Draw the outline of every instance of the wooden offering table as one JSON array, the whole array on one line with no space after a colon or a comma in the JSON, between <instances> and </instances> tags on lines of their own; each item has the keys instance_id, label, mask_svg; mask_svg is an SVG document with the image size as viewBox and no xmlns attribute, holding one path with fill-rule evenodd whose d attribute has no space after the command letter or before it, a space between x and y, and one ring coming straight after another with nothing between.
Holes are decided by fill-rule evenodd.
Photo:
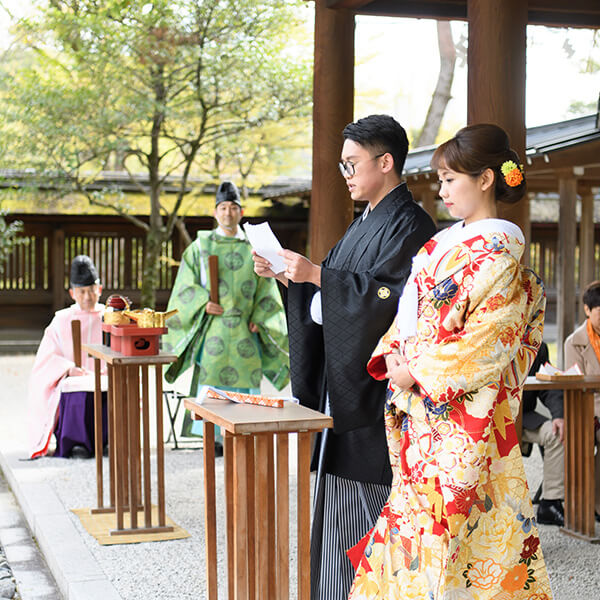
<instances>
[{"instance_id":1,"label":"wooden offering table","mask_svg":"<svg viewBox=\"0 0 600 600\"><path fill-rule=\"evenodd\" d=\"M600 543L600 539L595 534L595 517L594 513L595 497L595 476L594 453L595 442L594 421L594 392L600 391L600 376L586 376L582 378L566 378L559 381L540 381L533 377L528 377L523 391L558 389L564 391L564 408L565 430L564 440L565 454L564 474L565 480L565 526L561 528L562 532L593 543Z\"/></svg>"},{"instance_id":2,"label":"wooden offering table","mask_svg":"<svg viewBox=\"0 0 600 600\"><path fill-rule=\"evenodd\" d=\"M176 355L163 353L145 356L126 356L103 345L83 345L83 350L94 357L96 385L94 402L95 408L96 469L97 475L97 506L91 513L116 512L116 528L110 531L111 535L133 535L171 531L173 527L166 525L164 475L162 365L176 361ZM149 391L149 366L155 366L156 404L157 501L158 507L158 523L152 523L150 444ZM101 435L102 421L100 387L101 360L106 362L108 371L109 471L110 490L108 506L104 502ZM138 525L138 511L143 511L143 525ZM140 401L142 421L140 429ZM125 512L129 518L125 520Z\"/></svg>"},{"instance_id":3,"label":"wooden offering table","mask_svg":"<svg viewBox=\"0 0 600 600\"><path fill-rule=\"evenodd\" d=\"M298 503L297 527L298 541L298 600L307 600L310 596L310 473L311 433L334 425L331 417L291 402L285 402L283 409L236 403L206 398L201 405L192 399L185 399L185 407L204 420L204 464L206 555L208 600L216 600L218 596L217 573L214 426L225 428L224 446L228 579L228 596L230 600L283 600L289 598L289 449L288 434L297 433L298 457L297 471Z\"/></svg>"}]
</instances>

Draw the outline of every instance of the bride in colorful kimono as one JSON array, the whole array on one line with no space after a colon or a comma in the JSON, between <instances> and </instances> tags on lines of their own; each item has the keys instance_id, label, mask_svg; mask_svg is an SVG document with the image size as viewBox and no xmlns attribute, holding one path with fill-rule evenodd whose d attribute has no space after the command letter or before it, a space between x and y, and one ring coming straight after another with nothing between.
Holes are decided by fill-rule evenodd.
<instances>
[{"instance_id":1,"label":"bride in colorful kimono","mask_svg":"<svg viewBox=\"0 0 600 600\"><path fill-rule=\"evenodd\" d=\"M385 420L393 479L391 494L372 530L348 553L357 569L349 599L488 600L548 600L552 597L514 425L525 377L541 343L545 302L543 284L533 272L520 264L526 241L518 225L496 218L496 202L517 202L525 194L525 183L518 156L511 150L506 132L494 125L482 124L463 128L434 152L432 166L439 174L441 199L458 223L434 236L417 254L392 327L380 341L367 367L373 378L390 380Z\"/></svg>"}]
</instances>

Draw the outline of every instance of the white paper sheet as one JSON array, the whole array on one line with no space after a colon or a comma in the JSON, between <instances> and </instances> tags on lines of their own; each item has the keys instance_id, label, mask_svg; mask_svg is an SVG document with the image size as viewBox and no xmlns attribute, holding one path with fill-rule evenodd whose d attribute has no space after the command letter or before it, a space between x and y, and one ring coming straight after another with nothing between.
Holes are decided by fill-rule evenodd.
<instances>
[{"instance_id":1,"label":"white paper sheet","mask_svg":"<svg viewBox=\"0 0 600 600\"><path fill-rule=\"evenodd\" d=\"M582 375L582 372L577 364L572 365L569 369L562 371L550 364L547 362L541 366L538 372L547 375Z\"/></svg>"},{"instance_id":2,"label":"white paper sheet","mask_svg":"<svg viewBox=\"0 0 600 600\"><path fill-rule=\"evenodd\" d=\"M276 253L283 248L271 229L268 222L264 222L256 225L246 223L242 226L252 247L256 253L270 262L272 266L272 271L276 274L285 271L286 267L282 257Z\"/></svg>"},{"instance_id":3,"label":"white paper sheet","mask_svg":"<svg viewBox=\"0 0 600 600\"><path fill-rule=\"evenodd\" d=\"M226 391L210 386L206 385L202 386L198 392L197 398L198 404L203 404L207 397L208 390L215 392L225 399L235 403L241 403L241 402L228 395Z\"/></svg>"}]
</instances>

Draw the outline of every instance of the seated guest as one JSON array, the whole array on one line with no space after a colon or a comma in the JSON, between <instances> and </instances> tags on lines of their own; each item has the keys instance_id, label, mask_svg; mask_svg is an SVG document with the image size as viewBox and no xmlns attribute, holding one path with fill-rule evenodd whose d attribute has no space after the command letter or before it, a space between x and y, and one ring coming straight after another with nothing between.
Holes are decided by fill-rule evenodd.
<instances>
[{"instance_id":1,"label":"seated guest","mask_svg":"<svg viewBox=\"0 0 600 600\"><path fill-rule=\"evenodd\" d=\"M54 456L68 457L75 446L83 446L88 457L93 453L94 443L93 414L93 393L86 390L93 390L93 379L94 359L82 353L80 367L76 366L71 325L72 321L79 320L81 324L81 343L100 344L102 339L101 325L104 305L98 303L102 289L96 268L88 256L80 255L74 258L71 265L69 294L75 302L72 306L58 311L45 331L37 352L29 383L28 404L29 452L30 459L47 455L52 435L56 434L57 445ZM104 444L106 444L106 432L104 432Z\"/></svg>"},{"instance_id":2,"label":"seated guest","mask_svg":"<svg viewBox=\"0 0 600 600\"><path fill-rule=\"evenodd\" d=\"M577 364L585 375L600 375L600 281L594 281L585 288L582 299L587 320L566 339L564 345L565 369ZM600 452L597 447L595 459L595 472L596 476L595 491L595 504L596 520L600 522ZM596 393L594 400L596 446L600 441L599 417L600 413L600 394Z\"/></svg>"},{"instance_id":3,"label":"seated guest","mask_svg":"<svg viewBox=\"0 0 600 600\"><path fill-rule=\"evenodd\" d=\"M564 455L563 440L564 432L563 393L559 390L537 390L524 392L522 400L523 414L522 446L524 455L528 456L531 451L531 444L536 443L544 449L543 462L543 473L542 494L537 513L537 523L564 526L564 512L562 502L564 495ZM549 361L548 347L543 341L530 370L530 375L535 375L542 365ZM535 410L538 398L550 412L552 418L550 419Z\"/></svg>"}]
</instances>

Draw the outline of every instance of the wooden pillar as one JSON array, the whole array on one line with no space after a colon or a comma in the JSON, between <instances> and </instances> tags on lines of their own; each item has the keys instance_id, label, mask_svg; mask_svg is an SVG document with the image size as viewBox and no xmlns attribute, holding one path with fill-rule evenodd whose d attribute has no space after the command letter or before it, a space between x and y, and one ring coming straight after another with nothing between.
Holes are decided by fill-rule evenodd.
<instances>
[{"instance_id":1,"label":"wooden pillar","mask_svg":"<svg viewBox=\"0 0 600 600\"><path fill-rule=\"evenodd\" d=\"M581 190L581 211L580 234L580 259L579 282L579 290L582 291L590 283L595 279L595 234L594 211L594 195L590 187Z\"/></svg>"},{"instance_id":2,"label":"wooden pillar","mask_svg":"<svg viewBox=\"0 0 600 600\"><path fill-rule=\"evenodd\" d=\"M65 241L64 230L60 229L54 229L52 236L52 241L51 264L52 274L51 278L53 305L52 310L55 312L65 307Z\"/></svg>"},{"instance_id":3,"label":"wooden pillar","mask_svg":"<svg viewBox=\"0 0 600 600\"><path fill-rule=\"evenodd\" d=\"M423 209L428 213L437 225L437 204L436 200L438 197L438 185L432 185L432 189L425 190L420 194L420 198Z\"/></svg>"},{"instance_id":4,"label":"wooden pillar","mask_svg":"<svg viewBox=\"0 0 600 600\"><path fill-rule=\"evenodd\" d=\"M498 3L487 0L468 0L469 37L468 42L468 124L483 123L495 123L507 131L513 148L525 164L526 131L525 124L526 33L528 4L520 0L504 0ZM499 217L511 220L520 226L529 242L530 231L529 200L527 196L516 205L498 204ZM528 255L523 259L528 261Z\"/></svg>"},{"instance_id":5,"label":"wooden pillar","mask_svg":"<svg viewBox=\"0 0 600 600\"><path fill-rule=\"evenodd\" d=\"M576 215L577 181L572 172L559 174L559 232L557 286L557 362L560 368L565 368L563 343L567 336L571 334L575 327L576 298L575 287Z\"/></svg>"},{"instance_id":6,"label":"wooden pillar","mask_svg":"<svg viewBox=\"0 0 600 600\"><path fill-rule=\"evenodd\" d=\"M342 130L353 118L354 88L354 16L352 12L342 9L334 10L326 8L326 0L315 0L314 83L312 188L309 231L310 259L319 264L332 246L342 237L353 217L353 203L349 195L346 184L337 167L343 142Z\"/></svg>"}]
</instances>

